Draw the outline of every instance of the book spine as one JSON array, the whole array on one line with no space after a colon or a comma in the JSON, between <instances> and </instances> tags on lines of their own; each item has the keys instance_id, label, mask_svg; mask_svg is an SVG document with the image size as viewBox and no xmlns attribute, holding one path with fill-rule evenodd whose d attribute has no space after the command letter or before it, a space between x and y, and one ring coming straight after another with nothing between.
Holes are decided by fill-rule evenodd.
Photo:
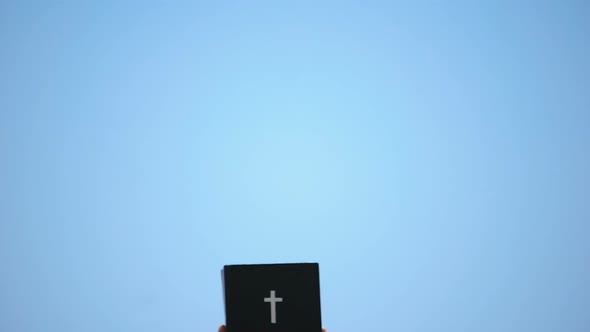
<instances>
[{"instance_id":1,"label":"book spine","mask_svg":"<svg viewBox=\"0 0 590 332\"><path fill-rule=\"evenodd\" d=\"M230 317L229 306L229 301L230 295L229 297L230 292L229 287L230 289L229 274L229 270L227 266L226 265L222 271L222 280L224 304L225 319L226 331L229 332L231 331L231 327L228 321L228 317Z\"/></svg>"}]
</instances>

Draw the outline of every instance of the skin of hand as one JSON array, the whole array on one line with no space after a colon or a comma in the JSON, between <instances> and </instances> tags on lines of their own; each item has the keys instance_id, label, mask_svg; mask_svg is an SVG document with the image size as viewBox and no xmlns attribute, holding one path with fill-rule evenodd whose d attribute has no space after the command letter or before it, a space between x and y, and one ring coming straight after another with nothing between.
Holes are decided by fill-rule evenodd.
<instances>
[{"instance_id":1,"label":"skin of hand","mask_svg":"<svg viewBox=\"0 0 590 332\"><path fill-rule=\"evenodd\" d=\"M223 325L221 325L218 330L218 332L226 332L226 327ZM326 332L328 331L324 328L323 327L322 332Z\"/></svg>"}]
</instances>

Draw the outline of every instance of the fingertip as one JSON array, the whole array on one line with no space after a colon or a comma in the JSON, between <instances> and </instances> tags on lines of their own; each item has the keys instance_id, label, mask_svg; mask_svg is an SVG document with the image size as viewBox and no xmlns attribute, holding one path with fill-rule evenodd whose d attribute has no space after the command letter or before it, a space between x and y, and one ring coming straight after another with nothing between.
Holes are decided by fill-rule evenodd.
<instances>
[{"instance_id":1,"label":"fingertip","mask_svg":"<svg viewBox=\"0 0 590 332\"><path fill-rule=\"evenodd\" d=\"M221 325L218 330L218 332L226 332L226 327L223 325Z\"/></svg>"}]
</instances>

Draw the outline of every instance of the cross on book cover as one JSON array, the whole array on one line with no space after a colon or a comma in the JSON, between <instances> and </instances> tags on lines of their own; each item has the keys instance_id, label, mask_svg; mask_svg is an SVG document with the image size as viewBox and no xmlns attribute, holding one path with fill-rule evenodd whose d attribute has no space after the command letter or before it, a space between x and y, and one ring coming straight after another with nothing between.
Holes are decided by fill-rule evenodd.
<instances>
[{"instance_id":1,"label":"cross on book cover","mask_svg":"<svg viewBox=\"0 0 590 332\"><path fill-rule=\"evenodd\" d=\"M321 332L321 307L320 300L319 267L318 263L297 263L291 264L226 265L221 272L223 289L227 332Z\"/></svg>"}]
</instances>

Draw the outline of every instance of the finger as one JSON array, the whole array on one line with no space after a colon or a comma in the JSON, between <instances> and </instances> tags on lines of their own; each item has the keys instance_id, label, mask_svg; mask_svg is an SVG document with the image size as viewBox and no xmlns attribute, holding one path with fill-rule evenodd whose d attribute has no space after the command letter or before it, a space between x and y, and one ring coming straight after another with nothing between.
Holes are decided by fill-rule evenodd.
<instances>
[{"instance_id":1,"label":"finger","mask_svg":"<svg viewBox=\"0 0 590 332\"><path fill-rule=\"evenodd\" d=\"M323 328L322 327L322 332L327 332L327 329Z\"/></svg>"},{"instance_id":2,"label":"finger","mask_svg":"<svg viewBox=\"0 0 590 332\"><path fill-rule=\"evenodd\" d=\"M218 332L226 332L226 327L223 325L221 325L218 330Z\"/></svg>"}]
</instances>

